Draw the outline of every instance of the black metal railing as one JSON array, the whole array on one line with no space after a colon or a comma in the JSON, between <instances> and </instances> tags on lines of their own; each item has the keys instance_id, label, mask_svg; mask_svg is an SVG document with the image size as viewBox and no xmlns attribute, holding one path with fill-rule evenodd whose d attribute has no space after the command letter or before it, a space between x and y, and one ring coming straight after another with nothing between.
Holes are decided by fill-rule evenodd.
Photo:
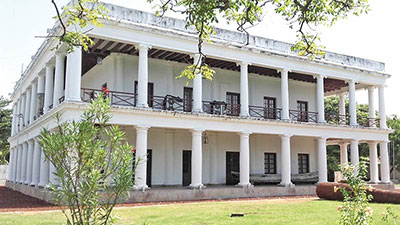
<instances>
[{"instance_id":1,"label":"black metal railing","mask_svg":"<svg viewBox=\"0 0 400 225\"><path fill-rule=\"evenodd\" d=\"M136 107L137 99L137 94L129 92L111 91L107 91L87 88L82 88L82 101L89 102L95 98L100 93L104 93L110 100L110 105L127 106ZM190 111L192 105L185 102L181 97L170 95L163 96L148 96L148 107L155 109L173 111ZM240 112L240 104L230 104L224 101L219 101L215 100L213 101L203 101L203 112L209 114L218 115L239 116ZM273 120L281 120L282 110L281 108L270 108L259 106L249 106L249 111L250 117ZM290 121L318 123L318 112L293 110L289 110ZM349 125L350 115L339 115L330 113L325 115L325 119L328 124L345 125ZM363 127L379 127L380 120L376 118L368 118L358 117L358 124ZM38 113L37 118L44 113L42 111ZM60 104L64 99L64 97L60 98ZM52 105L48 108L52 109Z\"/></svg>"},{"instance_id":2,"label":"black metal railing","mask_svg":"<svg viewBox=\"0 0 400 225\"><path fill-rule=\"evenodd\" d=\"M348 125L349 123L350 116L348 115L330 114L325 114L325 119L328 124L343 125Z\"/></svg>"},{"instance_id":3,"label":"black metal railing","mask_svg":"<svg viewBox=\"0 0 400 225\"><path fill-rule=\"evenodd\" d=\"M219 101L213 100L215 101L203 101L203 112L208 113L206 114L221 115L227 115L227 103L223 101Z\"/></svg>"},{"instance_id":4,"label":"black metal railing","mask_svg":"<svg viewBox=\"0 0 400 225\"><path fill-rule=\"evenodd\" d=\"M317 123L317 121L318 113L316 112L305 111L293 110L289 110L289 116L292 121L305 122L310 122Z\"/></svg>"},{"instance_id":5,"label":"black metal railing","mask_svg":"<svg viewBox=\"0 0 400 225\"><path fill-rule=\"evenodd\" d=\"M249 106L249 113L251 117L254 117L264 119L280 120L281 118L281 109L279 108L269 108L258 106Z\"/></svg>"},{"instance_id":6,"label":"black metal railing","mask_svg":"<svg viewBox=\"0 0 400 225\"><path fill-rule=\"evenodd\" d=\"M379 127L380 125L380 119L376 118L370 118L362 117L358 117L357 122L359 126L366 127Z\"/></svg>"},{"instance_id":7,"label":"black metal railing","mask_svg":"<svg viewBox=\"0 0 400 225\"><path fill-rule=\"evenodd\" d=\"M63 101L64 103L65 97L66 96L63 96L59 98L59 103L61 104Z\"/></svg>"},{"instance_id":8,"label":"black metal railing","mask_svg":"<svg viewBox=\"0 0 400 225\"><path fill-rule=\"evenodd\" d=\"M184 111L184 108L183 99L177 96L169 95L165 95L167 96L149 96L149 100L151 104L149 104L149 107L156 109L172 111Z\"/></svg>"}]
</instances>

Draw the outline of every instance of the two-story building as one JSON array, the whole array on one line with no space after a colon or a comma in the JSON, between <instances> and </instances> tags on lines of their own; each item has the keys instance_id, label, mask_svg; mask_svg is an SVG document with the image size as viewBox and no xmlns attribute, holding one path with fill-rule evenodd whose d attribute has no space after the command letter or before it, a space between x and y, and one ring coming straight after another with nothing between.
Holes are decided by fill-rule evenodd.
<instances>
[{"instance_id":1,"label":"two-story building","mask_svg":"<svg viewBox=\"0 0 400 225\"><path fill-rule=\"evenodd\" d=\"M388 134L392 131L386 127L385 102L385 81L391 76L384 72L384 63L328 52L324 57L313 61L299 56L290 50L290 44L251 35L247 46L245 34L218 28L210 43L204 43L203 51L207 58L202 58L197 54L197 38L192 29L185 29L185 21L166 17L160 18L152 14L109 4L104 4L109 9L110 21L104 21L104 27L87 27L88 33L96 43L86 52L76 47L73 53L67 54L63 50L52 51L58 42L50 37L45 40L18 82L11 97L13 102L12 134L9 140L11 152L8 186L40 198L46 198L43 189L49 182L57 183L57 178L53 175L54 167L46 161L37 140L41 128L53 129L55 125L54 115L60 112L62 121L79 119L82 111L96 94L106 87L112 106L112 124L118 124L126 133L128 142L136 147L136 154L147 159L141 162L136 169L135 184L132 193L132 201L186 200L191 199L250 197L315 193L315 185L293 185L292 175L317 172L319 182L327 182L327 145L341 145L341 163L351 162L356 165L359 160L358 143L369 143L371 183L389 184ZM217 72L213 80L207 80L198 75L186 86L186 79L175 79L185 67L202 60ZM367 88L369 97L369 118L357 118L355 91ZM264 174L279 174L279 185L251 185L251 176ZM324 113L324 97L340 95L339 114L329 115ZM374 93L377 89L379 98L379 120L375 115ZM349 111L345 106L345 99L349 97ZM52 31L56 34L59 30L57 22ZM235 177L233 172L239 172L239 178Z\"/></svg>"}]
</instances>

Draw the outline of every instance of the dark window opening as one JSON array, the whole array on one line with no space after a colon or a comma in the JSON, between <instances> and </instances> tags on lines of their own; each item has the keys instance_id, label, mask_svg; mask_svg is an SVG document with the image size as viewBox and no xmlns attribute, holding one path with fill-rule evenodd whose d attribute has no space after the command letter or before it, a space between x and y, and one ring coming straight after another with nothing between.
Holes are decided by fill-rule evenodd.
<instances>
[{"instance_id":1,"label":"dark window opening","mask_svg":"<svg viewBox=\"0 0 400 225\"><path fill-rule=\"evenodd\" d=\"M264 153L264 173L267 174L276 174L277 172L277 168L276 153Z\"/></svg>"},{"instance_id":2,"label":"dark window opening","mask_svg":"<svg viewBox=\"0 0 400 225\"><path fill-rule=\"evenodd\" d=\"M298 154L298 168L299 174L305 173L309 173L309 154Z\"/></svg>"}]
</instances>

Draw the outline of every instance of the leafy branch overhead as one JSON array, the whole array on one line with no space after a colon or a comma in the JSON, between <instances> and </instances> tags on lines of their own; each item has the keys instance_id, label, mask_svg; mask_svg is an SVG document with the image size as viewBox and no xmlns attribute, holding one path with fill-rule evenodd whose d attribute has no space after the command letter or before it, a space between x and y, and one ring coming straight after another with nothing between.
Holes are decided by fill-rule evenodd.
<instances>
[{"instance_id":1,"label":"leafy branch overhead","mask_svg":"<svg viewBox=\"0 0 400 225\"><path fill-rule=\"evenodd\" d=\"M228 24L233 23L237 25L237 30L246 34L245 45L249 44L249 34L247 30L261 22L268 7L284 18L288 23L289 28L297 30L297 40L292 47L292 51L297 53L301 56L306 56L312 59L316 57L321 57L324 53L323 48L320 44L320 35L316 30L321 26L332 26L337 21L345 18L350 15L360 15L369 11L369 7L368 0L200 0L146 0L155 8L157 16L164 16L166 12L170 11L184 15L186 24L186 28L194 28L197 33L198 42L197 44L198 52L203 58L207 57L202 52L203 43L211 41L211 36L215 34L214 26L223 20ZM56 5L52 0L57 12L57 18L60 22L64 32L59 38L60 43L65 43L68 51L72 51L74 46L82 46L84 50L88 50L88 47L94 43L83 29L88 23L98 26L102 25L100 18L107 19L107 9L97 0L76 0L72 6L67 6L63 8L64 12L61 16ZM201 63L195 62L195 68L189 66L183 70L179 77L193 78L197 68L211 73L204 75L207 79L211 79L214 72L205 64L205 60L201 60ZM74 29L68 31L67 27L73 27Z\"/></svg>"}]
</instances>

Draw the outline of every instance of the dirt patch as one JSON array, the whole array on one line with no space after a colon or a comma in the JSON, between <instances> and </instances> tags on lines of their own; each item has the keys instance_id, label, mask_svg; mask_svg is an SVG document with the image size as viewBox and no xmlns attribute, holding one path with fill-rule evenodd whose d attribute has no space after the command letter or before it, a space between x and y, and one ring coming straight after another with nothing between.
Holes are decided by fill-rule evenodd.
<instances>
[{"instance_id":1,"label":"dirt patch","mask_svg":"<svg viewBox=\"0 0 400 225\"><path fill-rule=\"evenodd\" d=\"M5 212L32 211L40 211L59 210L60 207L32 197L10 189L5 187L0 187L0 213ZM215 200L202 200L190 201L168 202L161 202L139 203L126 203L117 205L117 207L138 207L142 206L165 205L181 204L194 203L215 202L250 201L269 201L272 203L284 203L306 201L312 199L316 199L316 196L291 196L287 197L278 197L256 198L243 198L237 199Z\"/></svg>"},{"instance_id":2,"label":"dirt patch","mask_svg":"<svg viewBox=\"0 0 400 225\"><path fill-rule=\"evenodd\" d=\"M5 187L0 187L0 212L26 211L50 210L60 209L59 208L59 207L55 205L46 202L21 193L10 189Z\"/></svg>"}]
</instances>

